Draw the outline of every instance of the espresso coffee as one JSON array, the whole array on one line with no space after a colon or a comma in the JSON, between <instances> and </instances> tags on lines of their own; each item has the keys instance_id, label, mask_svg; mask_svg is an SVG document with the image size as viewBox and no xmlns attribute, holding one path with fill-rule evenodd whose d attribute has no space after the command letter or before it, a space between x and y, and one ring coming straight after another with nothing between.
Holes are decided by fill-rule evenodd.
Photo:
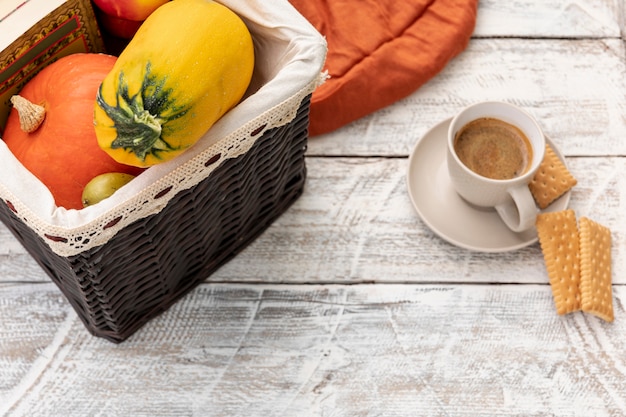
<instances>
[{"instance_id":1,"label":"espresso coffee","mask_svg":"<svg viewBox=\"0 0 626 417\"><path fill-rule=\"evenodd\" d=\"M511 179L522 175L529 169L532 162L532 148L529 140L523 132L515 126L495 118L479 118L463 126L456 134L454 144L454 149L460 160L471 170L480 175L488 178L500 180Z\"/></svg>"}]
</instances>

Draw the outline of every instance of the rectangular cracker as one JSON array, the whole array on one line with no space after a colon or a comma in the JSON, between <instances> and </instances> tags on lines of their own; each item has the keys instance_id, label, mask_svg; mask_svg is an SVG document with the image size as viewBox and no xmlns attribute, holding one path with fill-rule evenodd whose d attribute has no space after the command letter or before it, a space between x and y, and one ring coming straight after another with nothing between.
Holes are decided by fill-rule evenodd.
<instances>
[{"instance_id":1,"label":"rectangular cracker","mask_svg":"<svg viewBox=\"0 0 626 417\"><path fill-rule=\"evenodd\" d=\"M580 280L579 257L579 237L575 212L570 209L566 210L539 214L536 221L536 226L554 300L557 313L561 315L581 310L581 298L579 288Z\"/></svg>"},{"instance_id":2,"label":"rectangular cracker","mask_svg":"<svg viewBox=\"0 0 626 417\"><path fill-rule=\"evenodd\" d=\"M580 286L582 310L595 315L608 322L612 322L614 318L612 291L611 252L611 233L609 229L585 217L581 217L579 234L580 244Z\"/></svg>"},{"instance_id":3,"label":"rectangular cracker","mask_svg":"<svg viewBox=\"0 0 626 417\"><path fill-rule=\"evenodd\" d=\"M542 209L548 207L551 203L564 194L577 184L577 180L573 176L551 147L547 143L544 158L536 174L529 184L530 190L538 206Z\"/></svg>"}]
</instances>

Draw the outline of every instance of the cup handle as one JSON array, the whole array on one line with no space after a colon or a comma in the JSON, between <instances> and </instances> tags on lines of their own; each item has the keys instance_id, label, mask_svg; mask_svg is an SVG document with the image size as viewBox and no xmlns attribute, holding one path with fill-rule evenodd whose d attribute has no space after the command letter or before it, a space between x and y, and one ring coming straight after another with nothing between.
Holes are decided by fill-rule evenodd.
<instances>
[{"instance_id":1,"label":"cup handle","mask_svg":"<svg viewBox=\"0 0 626 417\"><path fill-rule=\"evenodd\" d=\"M522 232L534 227L538 210L533 197L527 185L511 189L508 191L511 198L506 203L496 206L496 210L505 224L514 232Z\"/></svg>"}]
</instances>

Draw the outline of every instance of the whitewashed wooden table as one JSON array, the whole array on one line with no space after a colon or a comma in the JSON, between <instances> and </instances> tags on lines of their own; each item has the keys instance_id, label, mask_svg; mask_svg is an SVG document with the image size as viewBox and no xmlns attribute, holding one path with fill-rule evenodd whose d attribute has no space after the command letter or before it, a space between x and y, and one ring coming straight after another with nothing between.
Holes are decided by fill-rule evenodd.
<instances>
[{"instance_id":1,"label":"whitewashed wooden table","mask_svg":"<svg viewBox=\"0 0 626 417\"><path fill-rule=\"evenodd\" d=\"M120 345L90 336L61 294L5 227L0 225L0 416L412 416L626 416L626 174L626 7L623 0L481 0L476 30L468 48L429 83L408 98L327 136L311 138L307 157L308 179L304 195L253 244L165 313ZM486 254L459 249L438 238L417 216L407 195L406 174L411 147L429 129L471 102L496 99L516 103L531 112L569 160L568 165L578 180L569 206L612 229L615 322L608 324L586 313L556 316L541 253L537 244L513 252Z\"/></svg>"}]
</instances>

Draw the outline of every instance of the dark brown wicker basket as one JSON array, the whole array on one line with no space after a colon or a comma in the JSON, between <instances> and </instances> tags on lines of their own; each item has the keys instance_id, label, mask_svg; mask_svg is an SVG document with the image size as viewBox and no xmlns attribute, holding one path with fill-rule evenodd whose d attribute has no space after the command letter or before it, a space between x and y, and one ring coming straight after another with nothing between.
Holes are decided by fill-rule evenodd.
<instances>
[{"instance_id":1,"label":"dark brown wicker basket","mask_svg":"<svg viewBox=\"0 0 626 417\"><path fill-rule=\"evenodd\" d=\"M135 222L123 229L105 244L71 257L62 257L53 252L43 239L18 218L6 204L0 204L0 218L58 286L69 301L91 333L114 342L121 342L204 280L214 271L250 243L296 200L302 192L306 173L304 156L308 137L309 96L301 104L294 120L286 125L265 132L246 154L225 161L205 179L194 187L175 196L161 212Z\"/></svg>"}]
</instances>

